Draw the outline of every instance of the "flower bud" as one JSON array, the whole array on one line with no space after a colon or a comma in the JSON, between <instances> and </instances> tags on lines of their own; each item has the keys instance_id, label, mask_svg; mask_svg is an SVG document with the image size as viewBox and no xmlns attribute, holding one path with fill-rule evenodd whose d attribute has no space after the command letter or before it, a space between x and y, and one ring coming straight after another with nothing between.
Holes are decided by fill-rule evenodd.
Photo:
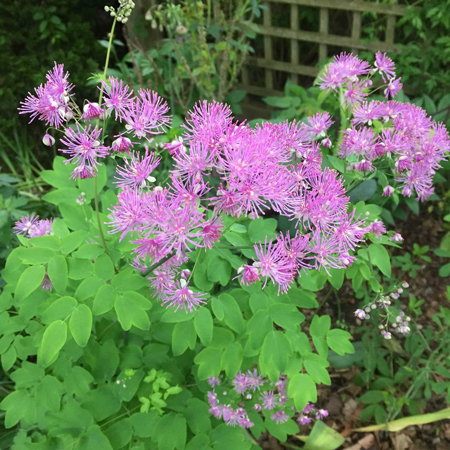
<instances>
[{"instance_id":1,"label":"flower bud","mask_svg":"<svg viewBox=\"0 0 450 450\"><path fill-rule=\"evenodd\" d=\"M50 147L54 145L55 143L55 139L49 134L45 134L42 140L43 144Z\"/></svg>"}]
</instances>

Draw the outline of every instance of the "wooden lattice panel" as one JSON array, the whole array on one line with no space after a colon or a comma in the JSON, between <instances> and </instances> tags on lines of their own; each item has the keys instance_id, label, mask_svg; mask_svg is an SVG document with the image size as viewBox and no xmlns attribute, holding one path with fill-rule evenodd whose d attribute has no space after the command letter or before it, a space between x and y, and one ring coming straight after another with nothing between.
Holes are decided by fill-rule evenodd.
<instances>
[{"instance_id":1,"label":"wooden lattice panel","mask_svg":"<svg viewBox=\"0 0 450 450\"><path fill-rule=\"evenodd\" d=\"M299 75L305 75L311 77L317 76L319 70L316 66L302 64L299 48L299 42L317 43L319 47L318 51L319 61L328 57L328 47L333 46L345 48L356 53L360 50L392 52L397 50L394 41L394 31L397 18L405 14L406 10L403 6L397 5L379 4L361 0L271 0L265 3L267 7L263 12L263 24L258 31L263 37L264 44L263 49L264 57L249 57L243 69L241 88L252 94L264 96L282 95L282 92L274 87L274 72L287 72L291 80L297 84ZM362 12L370 12L386 15L386 29L384 41L370 42L363 42L361 36ZM351 36L342 36L329 33L329 10L342 10L351 12L352 16ZM320 9L319 32L301 30L299 26L299 9L303 6L311 7ZM270 6L274 4L290 5L290 29L272 26L272 12ZM283 62L273 59L273 38L282 38L290 40L290 62ZM248 65L264 69L264 87L253 85L250 80Z\"/></svg>"}]
</instances>

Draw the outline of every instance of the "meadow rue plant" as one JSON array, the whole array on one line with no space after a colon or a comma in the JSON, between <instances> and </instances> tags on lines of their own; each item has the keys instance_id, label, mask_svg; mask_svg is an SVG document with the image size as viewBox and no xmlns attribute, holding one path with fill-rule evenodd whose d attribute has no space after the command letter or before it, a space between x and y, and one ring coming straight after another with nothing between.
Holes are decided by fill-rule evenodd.
<instances>
[{"instance_id":1,"label":"meadow rue plant","mask_svg":"<svg viewBox=\"0 0 450 450\"><path fill-rule=\"evenodd\" d=\"M317 393L317 384L331 385L328 356L331 349L336 356L354 352L350 332L331 327L331 317L311 313L306 324L305 310L319 308L316 295L328 282L336 294L346 277L365 304L354 313L357 319L366 320L375 309L383 321L381 331L387 340L393 328L403 335L411 332L409 317L392 309L402 293L402 286L392 292L383 286L391 276L390 256L385 246L398 246L402 236L387 229L380 218L381 206L350 202L347 171L383 173L390 183L380 186L380 194L391 196L401 182L405 196L415 192L423 201L432 191L431 178L449 145L445 128L432 122L419 107L388 100L365 103L377 72L386 84L386 95L393 96L399 85L391 60L378 53L374 67L352 55L343 54L330 64L320 79L321 87L338 91L344 108L353 114L351 129L343 128L337 141L331 141L332 116L322 112L301 122L263 123L254 127L235 121L227 104L200 102L191 109L180 127L172 130L168 104L151 90L134 91L121 80L106 76L113 32L97 101L88 101L80 108L62 65L56 64L44 83L25 99L18 111L48 124L43 143L57 146L62 156L56 156L52 170L43 171L41 177L56 189L44 195L44 200L56 205L61 217L40 219L33 215L21 218L14 227L22 245L12 252L2 274L7 283L1 295L1 361L14 386L1 404L8 429L20 422L20 430L13 441L18 445L46 442L58 448L155 448L167 450L214 446L219 442L233 442L233 448L250 449L266 430L282 442L301 427L327 418L328 413ZM327 167L323 151L335 151L335 163L341 171ZM121 2L124 21L133 2Z\"/></svg>"}]
</instances>

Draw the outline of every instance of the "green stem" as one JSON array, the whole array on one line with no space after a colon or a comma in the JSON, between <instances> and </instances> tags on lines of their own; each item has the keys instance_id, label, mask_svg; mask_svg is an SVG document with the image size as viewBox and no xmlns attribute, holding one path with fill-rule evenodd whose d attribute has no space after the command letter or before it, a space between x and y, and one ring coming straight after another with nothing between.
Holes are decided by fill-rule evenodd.
<instances>
[{"instance_id":1,"label":"green stem","mask_svg":"<svg viewBox=\"0 0 450 450\"><path fill-rule=\"evenodd\" d=\"M94 177L94 198L95 208L99 230L101 238L106 254L110 254L109 253L105 237L103 232L102 225L99 208L98 190L98 186L97 177ZM103 78L106 78L106 75L109 63L114 33L116 22L116 17L113 22L110 34L109 44L108 45L105 63L103 75ZM100 91L98 104L101 105L103 95L103 91ZM97 128L99 124L99 118L97 121Z\"/></svg>"},{"instance_id":2,"label":"green stem","mask_svg":"<svg viewBox=\"0 0 450 450\"><path fill-rule=\"evenodd\" d=\"M156 263L149 267L146 271L142 273L142 276L146 276L153 272L155 269L167 261L175 255L175 251L173 251L168 255L166 256Z\"/></svg>"}]
</instances>

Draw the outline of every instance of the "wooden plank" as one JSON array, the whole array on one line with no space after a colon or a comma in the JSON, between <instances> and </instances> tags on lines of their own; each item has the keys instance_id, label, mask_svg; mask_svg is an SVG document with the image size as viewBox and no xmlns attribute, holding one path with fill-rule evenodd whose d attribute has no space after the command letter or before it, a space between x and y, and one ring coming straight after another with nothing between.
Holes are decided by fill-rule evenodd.
<instances>
[{"instance_id":1,"label":"wooden plank","mask_svg":"<svg viewBox=\"0 0 450 450\"><path fill-rule=\"evenodd\" d=\"M318 68L311 66L290 63L264 59L264 58L249 57L247 60L247 64L255 66L273 70L286 72L301 75L306 75L312 77L316 77L318 73Z\"/></svg>"},{"instance_id":2,"label":"wooden plank","mask_svg":"<svg viewBox=\"0 0 450 450\"><path fill-rule=\"evenodd\" d=\"M324 35L328 35L329 23L329 10L326 8L321 8L320 11L320 26L319 30L320 34ZM323 61L324 60L328 57L327 50L327 45L323 43L319 43L319 61Z\"/></svg>"},{"instance_id":3,"label":"wooden plank","mask_svg":"<svg viewBox=\"0 0 450 450\"><path fill-rule=\"evenodd\" d=\"M271 36L292 39L296 39L303 41L311 42L350 48L355 48L372 51L383 51L387 52L394 51L399 51L395 45L391 45L384 42L369 42L365 43L359 42L356 44L351 37L347 37L334 35L325 35L321 33L305 31L302 30L296 31L285 28L262 26L264 27L259 27L259 33L265 36Z\"/></svg>"},{"instance_id":4,"label":"wooden plank","mask_svg":"<svg viewBox=\"0 0 450 450\"><path fill-rule=\"evenodd\" d=\"M264 37L264 53L265 59L271 60L273 59L272 48L272 41L271 36L277 36L277 34L273 35L267 34ZM271 28L271 11L269 5L263 12L263 22L265 27ZM267 89L273 89L273 72L270 70L265 70L265 85Z\"/></svg>"},{"instance_id":5,"label":"wooden plank","mask_svg":"<svg viewBox=\"0 0 450 450\"><path fill-rule=\"evenodd\" d=\"M351 11L368 12L372 12L389 15L402 16L406 13L406 7L402 5L381 4L359 0L284 0L270 0L270 2L275 3L295 4L305 6L307 6Z\"/></svg>"},{"instance_id":6,"label":"wooden plank","mask_svg":"<svg viewBox=\"0 0 450 450\"><path fill-rule=\"evenodd\" d=\"M396 18L393 16L388 16L387 18L387 22L386 33L385 42L389 45L394 45L395 26L396 22Z\"/></svg>"},{"instance_id":7,"label":"wooden plank","mask_svg":"<svg viewBox=\"0 0 450 450\"><path fill-rule=\"evenodd\" d=\"M361 12L356 11L353 14L352 33L351 37L355 44L357 44L360 42L361 30L361 22L362 16ZM354 54L358 54L358 48L353 46L351 50ZM393 17L395 21L395 16L390 16Z\"/></svg>"},{"instance_id":8,"label":"wooden plank","mask_svg":"<svg viewBox=\"0 0 450 450\"><path fill-rule=\"evenodd\" d=\"M299 64L299 48L297 39L291 39L290 43L291 49L291 63L295 65ZM293 4L291 6L291 29L295 31L299 31L299 23L298 6ZM292 73L291 79L294 84L298 84L298 73Z\"/></svg>"}]
</instances>

